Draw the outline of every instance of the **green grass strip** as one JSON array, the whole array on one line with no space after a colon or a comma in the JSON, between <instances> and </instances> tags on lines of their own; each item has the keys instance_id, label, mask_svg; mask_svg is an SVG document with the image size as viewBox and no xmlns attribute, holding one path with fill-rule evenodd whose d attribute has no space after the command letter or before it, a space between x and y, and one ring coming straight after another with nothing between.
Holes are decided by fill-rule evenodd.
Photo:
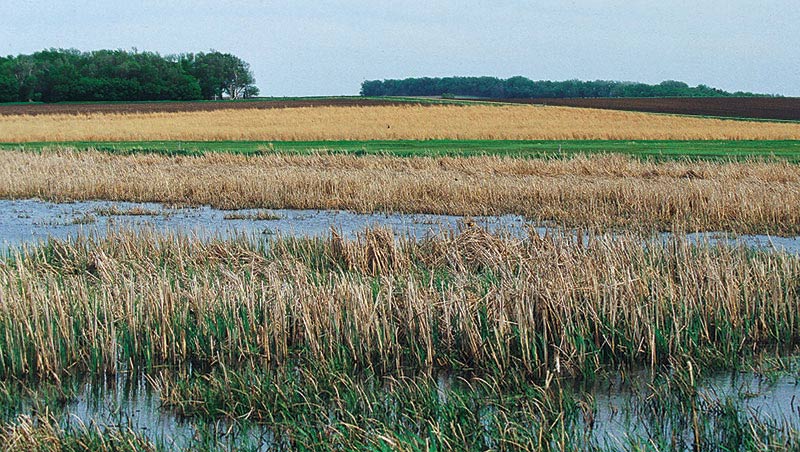
<instances>
[{"instance_id":1,"label":"green grass strip","mask_svg":"<svg viewBox=\"0 0 800 452\"><path fill-rule=\"evenodd\" d=\"M663 160L691 159L696 160L742 160L751 159L784 160L800 163L800 140L770 141L698 140L693 141L567 140L562 141L552 140L520 141L504 140L376 140L372 141L148 141L122 142L66 142L0 143L0 149L38 151L55 147L67 147L83 150L91 149L121 154L140 153L154 153L170 155L197 155L214 152L225 152L235 154L262 154L276 152L306 154L320 152L335 154L374 155L388 155L401 157L480 156L503 156L523 158L556 158L582 154L618 153L646 159Z\"/></svg>"}]
</instances>

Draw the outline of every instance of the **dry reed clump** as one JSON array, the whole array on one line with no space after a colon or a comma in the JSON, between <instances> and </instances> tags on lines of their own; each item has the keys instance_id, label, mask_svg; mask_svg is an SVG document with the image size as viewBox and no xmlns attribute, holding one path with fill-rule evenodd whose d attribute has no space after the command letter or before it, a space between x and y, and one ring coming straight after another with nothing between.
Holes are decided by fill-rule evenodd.
<instances>
[{"instance_id":1,"label":"dry reed clump","mask_svg":"<svg viewBox=\"0 0 800 452\"><path fill-rule=\"evenodd\" d=\"M0 442L3 446L3 450L9 452L51 452L72 451L119 452L154 452L158 450L156 446L146 439L129 430L112 427L102 428L94 423L90 426L80 423L76 426L62 427L57 420L46 414L35 419L27 416L20 416L16 421L0 424Z\"/></svg>"},{"instance_id":2,"label":"dry reed clump","mask_svg":"<svg viewBox=\"0 0 800 452\"><path fill-rule=\"evenodd\" d=\"M569 226L720 230L781 234L800 234L800 166L783 163L747 162L740 163L702 162L644 162L618 155L579 157L563 160L529 160L497 157L443 158L406 158L318 155L306 156L288 155L244 156L213 154L195 157L171 157L155 155L116 156L104 153L56 150L39 154L11 151L0 153L0 199L37 197L53 200L83 200L92 199L210 205L218 208L315 209L343 209L362 212L384 211L468 215L521 214L535 221L551 221Z\"/></svg>"},{"instance_id":3,"label":"dry reed clump","mask_svg":"<svg viewBox=\"0 0 800 452\"><path fill-rule=\"evenodd\" d=\"M407 269L410 265L408 258L400 253L393 233L390 229L381 227L366 229L362 234L359 234L357 242L349 242L343 239L335 229L331 229L331 245L327 253L327 257L338 266L349 271L358 271L372 275L377 275L391 271L398 271L402 269Z\"/></svg>"},{"instance_id":4,"label":"dry reed clump","mask_svg":"<svg viewBox=\"0 0 800 452\"><path fill-rule=\"evenodd\" d=\"M123 209L116 205L112 205L108 207L96 209L94 213L100 216L157 216L161 214L158 211L136 206L134 207Z\"/></svg>"},{"instance_id":5,"label":"dry reed clump","mask_svg":"<svg viewBox=\"0 0 800 452\"><path fill-rule=\"evenodd\" d=\"M366 231L358 241L278 238L265 242L241 237L224 241L196 242L183 237L117 232L104 239L82 239L72 243L57 241L18 252L0 272L0 377L40 376L56 378L86 370L115 373L120 362L146 368L163 364L255 368L301 360L344 368L366 368L393 374L446 367L503 374L517 371L542 378L550 373L589 374L607 366L623 363L655 364L690 359L704 365L732 365L746 353L796 345L800 335L800 260L795 256L752 251L744 248L696 246L683 239L645 241L633 235L592 235L581 241L560 233L524 239L498 236L467 227L461 231L421 240L406 238L389 242L388 230Z\"/></svg>"},{"instance_id":6,"label":"dry reed clump","mask_svg":"<svg viewBox=\"0 0 800 452\"><path fill-rule=\"evenodd\" d=\"M4 142L189 140L194 141L242 140L312 141L326 140L471 139L507 139L511 140L544 139L570 140L574 139L745 140L800 139L800 124L736 121L590 109L517 105L511 106L434 106L407 105L401 106L345 107L321 107L257 110L223 110L202 112L106 114L96 113L77 115L3 116L0 120L0 136Z\"/></svg>"}]
</instances>

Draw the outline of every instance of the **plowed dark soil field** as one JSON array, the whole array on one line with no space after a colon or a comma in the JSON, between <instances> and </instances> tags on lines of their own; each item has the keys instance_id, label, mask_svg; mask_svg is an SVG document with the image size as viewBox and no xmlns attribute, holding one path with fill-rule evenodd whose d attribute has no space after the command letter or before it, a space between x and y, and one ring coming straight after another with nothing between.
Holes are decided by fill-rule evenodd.
<instances>
[{"instance_id":1,"label":"plowed dark soil field","mask_svg":"<svg viewBox=\"0 0 800 452\"><path fill-rule=\"evenodd\" d=\"M662 113L747 118L786 120L800 120L800 98L728 97L724 98L545 98L523 99L497 99L496 102L506 102L605 109Z\"/></svg>"},{"instance_id":2,"label":"plowed dark soil field","mask_svg":"<svg viewBox=\"0 0 800 452\"><path fill-rule=\"evenodd\" d=\"M261 109L292 108L326 106L377 106L409 104L405 101L391 100L348 98L332 98L328 99L270 100L203 102L146 102L124 103L81 103L27 104L0 105L0 115L18 115L22 114L33 115L59 114L124 113L184 112L189 111L208 111L234 109ZM424 105L433 104L432 102L419 102Z\"/></svg>"},{"instance_id":3,"label":"plowed dark soil field","mask_svg":"<svg viewBox=\"0 0 800 452\"><path fill-rule=\"evenodd\" d=\"M646 112L743 118L786 120L800 120L800 98L534 98L530 99L480 99L486 101L563 106ZM344 98L321 98L319 99L265 100L230 102L164 102L21 104L0 105L0 116L25 114L30 115L110 113L135 113L209 111L228 109L264 109L327 106L380 106L409 104L408 100ZM438 103L420 99L420 105L434 105Z\"/></svg>"}]
</instances>

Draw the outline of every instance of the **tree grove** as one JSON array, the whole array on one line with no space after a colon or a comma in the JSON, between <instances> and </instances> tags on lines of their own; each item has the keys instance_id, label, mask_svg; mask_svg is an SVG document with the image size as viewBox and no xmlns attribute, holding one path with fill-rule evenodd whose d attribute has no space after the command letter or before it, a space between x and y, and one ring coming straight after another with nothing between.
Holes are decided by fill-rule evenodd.
<instances>
[{"instance_id":1,"label":"tree grove","mask_svg":"<svg viewBox=\"0 0 800 452\"><path fill-rule=\"evenodd\" d=\"M253 75L247 63L234 55L213 51L206 53L163 56L153 52L114 50L103 50L84 52L72 49L50 49L27 55L0 57L0 102L22 102L35 101L50 102L73 101L141 101L219 99L226 97L234 99L252 97L258 94Z\"/></svg>"}]
</instances>

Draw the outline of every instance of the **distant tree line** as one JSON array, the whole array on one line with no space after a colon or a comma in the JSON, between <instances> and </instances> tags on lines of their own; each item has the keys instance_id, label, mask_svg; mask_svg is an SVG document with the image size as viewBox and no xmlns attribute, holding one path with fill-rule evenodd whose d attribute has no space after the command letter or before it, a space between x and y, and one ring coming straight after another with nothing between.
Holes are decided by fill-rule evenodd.
<instances>
[{"instance_id":1,"label":"distant tree line","mask_svg":"<svg viewBox=\"0 0 800 452\"><path fill-rule=\"evenodd\" d=\"M490 77L474 77L416 78L380 80L369 80L362 83L361 96L462 96L492 98L582 98L631 97L704 97L757 96L757 94L742 92L731 93L704 85L692 87L683 82L671 80L652 85L642 83L598 80L592 81L569 80L565 81L534 81L522 76L518 76L505 79Z\"/></svg>"},{"instance_id":2,"label":"distant tree line","mask_svg":"<svg viewBox=\"0 0 800 452\"><path fill-rule=\"evenodd\" d=\"M0 102L26 102L33 101L50 102L73 101L141 101L219 99L223 96L236 99L256 96L258 92L253 75L248 63L233 55L214 51L203 53L162 56L157 53L119 50L104 50L85 52L76 50L50 49L27 55L0 57Z\"/></svg>"}]
</instances>

